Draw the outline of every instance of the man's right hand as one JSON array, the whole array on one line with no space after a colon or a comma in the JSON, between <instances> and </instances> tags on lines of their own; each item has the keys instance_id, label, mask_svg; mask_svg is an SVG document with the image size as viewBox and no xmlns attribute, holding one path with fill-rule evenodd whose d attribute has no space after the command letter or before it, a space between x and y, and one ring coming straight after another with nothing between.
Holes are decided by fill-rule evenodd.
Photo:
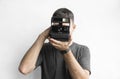
<instances>
[{"instance_id":1,"label":"man's right hand","mask_svg":"<svg viewBox=\"0 0 120 79\"><path fill-rule=\"evenodd\" d=\"M50 27L48 28L43 32L39 35L43 35L41 36L45 37L45 39L48 38L50 30Z\"/></svg>"}]
</instances>

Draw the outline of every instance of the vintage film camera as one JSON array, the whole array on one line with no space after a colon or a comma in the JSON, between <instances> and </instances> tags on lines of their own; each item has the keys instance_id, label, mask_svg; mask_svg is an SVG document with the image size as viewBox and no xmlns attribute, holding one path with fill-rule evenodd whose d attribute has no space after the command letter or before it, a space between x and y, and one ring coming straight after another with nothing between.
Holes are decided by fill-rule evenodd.
<instances>
[{"instance_id":1,"label":"vintage film camera","mask_svg":"<svg viewBox=\"0 0 120 79\"><path fill-rule=\"evenodd\" d=\"M70 30L69 31L70 27L70 18L61 18L53 17L51 20L51 25L50 34L49 32L50 37L60 41L68 41L69 40L69 36Z\"/></svg>"}]
</instances>

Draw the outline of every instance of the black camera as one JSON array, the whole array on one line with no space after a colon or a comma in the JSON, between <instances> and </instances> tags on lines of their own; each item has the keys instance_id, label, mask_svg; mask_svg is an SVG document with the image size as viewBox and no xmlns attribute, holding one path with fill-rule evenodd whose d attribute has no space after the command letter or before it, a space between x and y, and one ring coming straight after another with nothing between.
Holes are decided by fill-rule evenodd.
<instances>
[{"instance_id":1,"label":"black camera","mask_svg":"<svg viewBox=\"0 0 120 79\"><path fill-rule=\"evenodd\" d=\"M69 36L70 30L69 31L70 27L70 18L61 18L53 17L51 20L51 25L50 34L49 32L50 37L60 41L68 41L69 40Z\"/></svg>"}]
</instances>

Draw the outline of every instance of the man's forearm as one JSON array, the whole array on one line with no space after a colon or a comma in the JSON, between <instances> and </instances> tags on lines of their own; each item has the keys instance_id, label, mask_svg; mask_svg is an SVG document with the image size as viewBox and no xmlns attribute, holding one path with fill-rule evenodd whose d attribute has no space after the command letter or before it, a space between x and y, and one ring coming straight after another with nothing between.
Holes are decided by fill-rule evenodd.
<instances>
[{"instance_id":1,"label":"man's forearm","mask_svg":"<svg viewBox=\"0 0 120 79\"><path fill-rule=\"evenodd\" d=\"M32 71L35 67L36 62L39 55L39 53L41 49L46 38L46 36L45 38L42 34L40 35L39 36L32 46L31 47L26 53L23 58L20 64L19 69L21 73L26 74Z\"/></svg>"},{"instance_id":2,"label":"man's forearm","mask_svg":"<svg viewBox=\"0 0 120 79\"><path fill-rule=\"evenodd\" d=\"M64 54L64 59L66 63L69 70L70 74L72 78L73 79L88 79L89 78L89 74L87 70L84 70L76 60L71 51L67 52L69 53Z\"/></svg>"}]
</instances>

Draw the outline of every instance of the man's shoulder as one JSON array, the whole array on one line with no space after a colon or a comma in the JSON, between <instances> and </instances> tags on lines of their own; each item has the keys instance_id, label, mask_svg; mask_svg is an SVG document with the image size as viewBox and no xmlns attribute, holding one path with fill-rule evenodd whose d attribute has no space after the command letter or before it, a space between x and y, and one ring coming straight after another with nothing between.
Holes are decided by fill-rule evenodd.
<instances>
[{"instance_id":1,"label":"man's shoulder","mask_svg":"<svg viewBox=\"0 0 120 79\"><path fill-rule=\"evenodd\" d=\"M80 48L89 49L87 45L80 44L75 42L73 42L73 46L76 48Z\"/></svg>"},{"instance_id":2,"label":"man's shoulder","mask_svg":"<svg viewBox=\"0 0 120 79\"><path fill-rule=\"evenodd\" d=\"M88 47L88 46L82 44L76 43L74 43L74 47L71 49L75 51L74 52L77 56L81 55L79 56L86 56L90 55L90 51Z\"/></svg>"}]
</instances>

